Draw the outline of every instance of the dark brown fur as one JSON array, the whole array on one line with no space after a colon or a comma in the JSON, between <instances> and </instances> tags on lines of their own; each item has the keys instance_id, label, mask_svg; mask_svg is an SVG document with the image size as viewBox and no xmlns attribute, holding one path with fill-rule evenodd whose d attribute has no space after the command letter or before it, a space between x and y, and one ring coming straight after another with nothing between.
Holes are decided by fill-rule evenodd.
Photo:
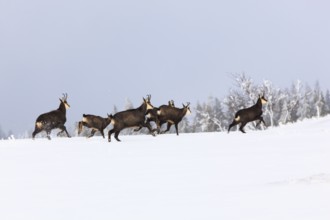
<instances>
[{"instance_id":1,"label":"dark brown fur","mask_svg":"<svg viewBox=\"0 0 330 220\"><path fill-rule=\"evenodd\" d=\"M170 130L170 129L173 124L175 125L176 133L179 136L178 127L179 122L181 122L183 118L187 113L191 113L189 103L186 105L183 104L183 108L178 108L166 105L162 106L159 107L158 114L159 128L165 123L167 122L167 128L166 130L161 132L162 133L164 133Z\"/></svg>"},{"instance_id":2,"label":"dark brown fur","mask_svg":"<svg viewBox=\"0 0 330 220\"><path fill-rule=\"evenodd\" d=\"M259 120L258 125L262 122L266 126L262 116L262 101L267 102L267 101L264 96L259 96L259 97L256 104L248 108L239 110L235 115L235 117L232 123L229 125L228 132L229 133L231 128L236 125L239 124L241 124L239 130L245 134L244 127L247 123L252 121Z\"/></svg>"},{"instance_id":3,"label":"dark brown fur","mask_svg":"<svg viewBox=\"0 0 330 220\"><path fill-rule=\"evenodd\" d=\"M94 136L95 132L98 131L102 134L103 138L105 138L104 134L104 130L110 123L113 117L113 116L108 114L108 117L104 118L103 118L99 116L87 114L83 114L83 120L78 123L78 135L80 134L84 126L92 129L91 134L87 137L89 138L93 136Z\"/></svg>"},{"instance_id":4,"label":"dark brown fur","mask_svg":"<svg viewBox=\"0 0 330 220\"><path fill-rule=\"evenodd\" d=\"M118 137L120 131L126 128L137 127L147 127L152 134L154 135L151 128L150 124L147 124L145 118L146 111L148 110L148 106L153 107L150 102L151 96L148 96L147 99L143 99L143 103L139 108L127 110L125 111L119 112L113 115L113 118L111 123L113 124L113 129L111 129L108 133L108 139L109 143L111 140L111 136L114 132L115 134L115 138L117 141L121 141Z\"/></svg>"}]
</instances>

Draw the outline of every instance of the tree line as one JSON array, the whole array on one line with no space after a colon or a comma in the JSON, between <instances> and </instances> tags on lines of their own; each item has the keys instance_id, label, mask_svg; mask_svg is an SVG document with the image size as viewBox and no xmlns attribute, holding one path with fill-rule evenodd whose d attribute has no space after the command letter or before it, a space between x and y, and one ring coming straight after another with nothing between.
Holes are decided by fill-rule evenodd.
<instances>
[{"instance_id":1,"label":"tree line","mask_svg":"<svg viewBox=\"0 0 330 220\"><path fill-rule=\"evenodd\" d=\"M315 117L322 117L330 113L330 93L328 89L324 94L317 81L313 87L307 84L304 84L300 81L293 82L290 88L281 89L277 87L271 82L267 80L260 84L255 84L252 79L244 74L233 74L232 77L235 83L235 88L231 89L226 97L222 99L215 97L209 97L206 102L198 103L195 108L195 116L188 128L183 128L193 132L204 132L227 131L229 125L233 119L234 114L237 110L251 106L255 103L259 96L264 94L268 101L264 108L263 118L268 126L278 126L283 124L292 123L305 119ZM255 127L255 123L251 123L247 126L251 129L261 129Z\"/></svg>"},{"instance_id":2,"label":"tree line","mask_svg":"<svg viewBox=\"0 0 330 220\"><path fill-rule=\"evenodd\" d=\"M257 100L259 95L265 95L268 101L263 110L263 117L268 127L272 127L287 124L314 117L322 117L330 114L330 90L322 91L317 81L312 88L308 83L303 83L300 81L293 82L289 88L282 89L275 86L271 81L265 80L260 84L256 84L250 77L243 73L241 74L233 74L232 78L234 82L234 86L224 98L210 96L206 101L197 103L192 109L193 115L188 117L184 117L179 126L180 133L215 132L226 132L237 110L254 105ZM5 132L0 125L0 139L6 139L14 136L11 131ZM144 128L139 132L134 132L133 129L127 129L123 134L134 134L149 133ZM258 129L264 129L263 125L256 128L255 123L249 123L246 127L251 130ZM77 123L68 128L72 134L77 134ZM16 137L20 138L27 138L31 137L31 132L28 131L23 134ZM126 109L133 108L132 104L127 98L126 103ZM113 106L114 113L117 112L117 107ZM81 135L87 135L87 131Z\"/></svg>"}]
</instances>

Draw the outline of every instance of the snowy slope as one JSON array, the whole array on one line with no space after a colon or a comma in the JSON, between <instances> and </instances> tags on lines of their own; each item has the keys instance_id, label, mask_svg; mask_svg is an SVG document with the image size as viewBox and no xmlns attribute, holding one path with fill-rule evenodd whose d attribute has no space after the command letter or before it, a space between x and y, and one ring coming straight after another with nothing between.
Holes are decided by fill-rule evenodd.
<instances>
[{"instance_id":1,"label":"snowy slope","mask_svg":"<svg viewBox=\"0 0 330 220\"><path fill-rule=\"evenodd\" d=\"M224 133L209 133L149 136L120 136L122 142L109 142L99 137L87 138L54 138L51 142L45 139L0 141L0 220L7 220L117 220L125 219L132 220L184 220L200 219L217 220L221 219L250 220L291 220L330 219L330 146L328 142L330 134L330 117L314 119L263 131L248 131L244 134L238 132Z\"/></svg>"}]
</instances>

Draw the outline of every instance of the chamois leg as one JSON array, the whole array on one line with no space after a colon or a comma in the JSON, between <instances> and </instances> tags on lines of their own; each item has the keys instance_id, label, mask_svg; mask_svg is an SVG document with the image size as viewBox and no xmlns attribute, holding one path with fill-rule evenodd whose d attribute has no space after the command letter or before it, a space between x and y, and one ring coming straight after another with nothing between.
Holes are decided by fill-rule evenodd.
<instances>
[{"instance_id":1,"label":"chamois leg","mask_svg":"<svg viewBox=\"0 0 330 220\"><path fill-rule=\"evenodd\" d=\"M167 125L167 129L166 130L161 132L163 134L169 131L172 125L172 123L168 122Z\"/></svg>"},{"instance_id":2,"label":"chamois leg","mask_svg":"<svg viewBox=\"0 0 330 220\"><path fill-rule=\"evenodd\" d=\"M267 127L265 122L263 118L264 117L260 117L260 121L263 122L264 126L266 126Z\"/></svg>"},{"instance_id":3,"label":"chamois leg","mask_svg":"<svg viewBox=\"0 0 330 220\"><path fill-rule=\"evenodd\" d=\"M142 128L142 126L138 126L140 127L134 129L133 131L136 132L140 131Z\"/></svg>"},{"instance_id":4,"label":"chamois leg","mask_svg":"<svg viewBox=\"0 0 330 220\"><path fill-rule=\"evenodd\" d=\"M150 126L151 131L149 132L154 136L155 136L155 132L157 132L159 135L160 129L159 124L159 120L157 119L153 122L155 123L157 128L153 129L151 123L150 124L151 120L148 119L146 122L147 125Z\"/></svg>"},{"instance_id":5,"label":"chamois leg","mask_svg":"<svg viewBox=\"0 0 330 220\"><path fill-rule=\"evenodd\" d=\"M178 128L178 124L176 122L175 127L177 136L178 134L179 136Z\"/></svg>"},{"instance_id":6,"label":"chamois leg","mask_svg":"<svg viewBox=\"0 0 330 220\"><path fill-rule=\"evenodd\" d=\"M156 120L156 124L157 128L153 130L156 131L157 131L158 134L160 134L160 131L161 125L159 120Z\"/></svg>"},{"instance_id":7,"label":"chamois leg","mask_svg":"<svg viewBox=\"0 0 330 220\"><path fill-rule=\"evenodd\" d=\"M232 127L235 126L241 122L235 120L229 125L228 132L229 133Z\"/></svg>"},{"instance_id":8,"label":"chamois leg","mask_svg":"<svg viewBox=\"0 0 330 220\"><path fill-rule=\"evenodd\" d=\"M151 132L155 133L155 131L158 135L159 133L159 132L157 128L155 128L151 130L153 131Z\"/></svg>"},{"instance_id":9,"label":"chamois leg","mask_svg":"<svg viewBox=\"0 0 330 220\"><path fill-rule=\"evenodd\" d=\"M104 131L102 130L100 130L100 132L103 137L104 138L105 138Z\"/></svg>"},{"instance_id":10,"label":"chamois leg","mask_svg":"<svg viewBox=\"0 0 330 220\"><path fill-rule=\"evenodd\" d=\"M51 130L46 130L46 132L48 140L51 140L51 137L50 136Z\"/></svg>"},{"instance_id":11,"label":"chamois leg","mask_svg":"<svg viewBox=\"0 0 330 220\"><path fill-rule=\"evenodd\" d=\"M239 129L242 133L246 133L244 130L244 128L247 123L245 122L243 123L242 121L240 128Z\"/></svg>"},{"instance_id":12,"label":"chamois leg","mask_svg":"<svg viewBox=\"0 0 330 220\"><path fill-rule=\"evenodd\" d=\"M147 127L152 135L155 135L153 134L154 130L151 129L151 131L147 125L148 123L150 126L151 127L150 123L147 122L146 124L142 125L137 128L136 128L132 131L136 132L140 131L143 127Z\"/></svg>"},{"instance_id":13,"label":"chamois leg","mask_svg":"<svg viewBox=\"0 0 330 220\"><path fill-rule=\"evenodd\" d=\"M161 127L158 127L154 129L153 128L153 132L157 132L157 134L160 134L161 133L160 128Z\"/></svg>"},{"instance_id":14,"label":"chamois leg","mask_svg":"<svg viewBox=\"0 0 330 220\"><path fill-rule=\"evenodd\" d=\"M57 135L58 137L61 133L65 132L68 138L72 138L71 137L66 129L67 128L63 125L62 125L57 128L61 129L61 130Z\"/></svg>"},{"instance_id":15,"label":"chamois leg","mask_svg":"<svg viewBox=\"0 0 330 220\"><path fill-rule=\"evenodd\" d=\"M32 139L34 139L36 135L42 131L42 130L36 127L33 133L32 134Z\"/></svg>"},{"instance_id":16,"label":"chamois leg","mask_svg":"<svg viewBox=\"0 0 330 220\"><path fill-rule=\"evenodd\" d=\"M262 116L261 116L256 120L259 120L257 124L256 125L257 128L261 123L261 121L264 125L265 127L266 125L266 124Z\"/></svg>"},{"instance_id":17,"label":"chamois leg","mask_svg":"<svg viewBox=\"0 0 330 220\"><path fill-rule=\"evenodd\" d=\"M154 132L151 126L150 122L147 121L146 124L145 122L143 126L148 128L149 131L152 136L155 136Z\"/></svg>"},{"instance_id":18,"label":"chamois leg","mask_svg":"<svg viewBox=\"0 0 330 220\"><path fill-rule=\"evenodd\" d=\"M115 131L115 129L111 129L108 133L108 142L111 142L111 137L112 133L116 132Z\"/></svg>"},{"instance_id":19,"label":"chamois leg","mask_svg":"<svg viewBox=\"0 0 330 220\"><path fill-rule=\"evenodd\" d=\"M118 138L120 131L116 131L115 134L115 139L120 142L121 140Z\"/></svg>"},{"instance_id":20,"label":"chamois leg","mask_svg":"<svg viewBox=\"0 0 330 220\"><path fill-rule=\"evenodd\" d=\"M94 136L94 135L97 130L96 129L92 129L91 134L86 138L90 138Z\"/></svg>"},{"instance_id":21,"label":"chamois leg","mask_svg":"<svg viewBox=\"0 0 330 220\"><path fill-rule=\"evenodd\" d=\"M158 134L163 134L163 132L161 130L162 125L166 122L160 122L160 120L158 126L157 124Z\"/></svg>"},{"instance_id":22,"label":"chamois leg","mask_svg":"<svg viewBox=\"0 0 330 220\"><path fill-rule=\"evenodd\" d=\"M262 122L260 118L256 125L257 128L261 123Z\"/></svg>"},{"instance_id":23,"label":"chamois leg","mask_svg":"<svg viewBox=\"0 0 330 220\"><path fill-rule=\"evenodd\" d=\"M81 120L78 124L78 135L82 132L83 124L83 123Z\"/></svg>"}]
</instances>

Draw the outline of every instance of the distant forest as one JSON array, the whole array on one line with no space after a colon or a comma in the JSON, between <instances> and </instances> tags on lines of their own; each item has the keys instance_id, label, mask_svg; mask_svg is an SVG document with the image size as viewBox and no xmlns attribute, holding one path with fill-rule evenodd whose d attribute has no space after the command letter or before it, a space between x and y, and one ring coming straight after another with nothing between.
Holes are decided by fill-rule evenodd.
<instances>
[{"instance_id":1,"label":"distant forest","mask_svg":"<svg viewBox=\"0 0 330 220\"><path fill-rule=\"evenodd\" d=\"M255 84L252 79L244 74L234 74L233 77L235 88L231 89L228 95L222 99L215 97L209 97L207 101L202 103L197 103L195 109L195 115L191 124L183 125L182 130L189 132L202 132L227 131L228 125L232 122L234 115L237 110L251 106L256 103L259 95L264 95L268 102L263 108L263 117L267 125L271 127L299 121L305 119L315 117L323 117L330 113L330 93L328 89L325 93L321 89L317 81L312 88L309 84L304 84L300 81L293 82L290 88L281 89L272 84L272 82L266 80L260 85ZM249 123L246 128L253 129L264 129L263 126L256 128L254 123Z\"/></svg>"},{"instance_id":2,"label":"distant forest","mask_svg":"<svg viewBox=\"0 0 330 220\"><path fill-rule=\"evenodd\" d=\"M224 98L213 97L209 97L207 101L203 102L198 102L195 107L191 105L192 115L184 118L179 125L180 133L211 132L220 132L227 131L229 125L232 121L237 110L254 105L260 95L264 95L268 102L263 108L264 112L263 117L268 127L278 126L283 124L292 123L305 119L315 117L322 117L330 114L330 90L322 91L318 82L314 83L313 87L306 83L304 84L300 81L293 82L290 88L280 89L267 80L263 81L260 85L254 83L254 80L244 74L233 74L232 78L234 82L234 86ZM14 138L11 132L5 133L0 125L0 139ZM246 130L265 129L263 125L256 127L256 123L250 123L246 125ZM121 134L134 134L147 133L147 129L143 129L139 132L134 132L133 129L126 129ZM73 136L77 135L77 125L66 125L69 129L69 133ZM26 138L31 137L31 132L27 131L25 134L19 135L15 138ZM133 108L129 100L126 105L127 108ZM82 135L83 136L90 133L86 128ZM117 111L116 105L113 112ZM163 125L162 130L165 130L165 125ZM155 123L151 125L155 128ZM181 108L181 105L175 106ZM173 127L171 132L174 132Z\"/></svg>"}]
</instances>

